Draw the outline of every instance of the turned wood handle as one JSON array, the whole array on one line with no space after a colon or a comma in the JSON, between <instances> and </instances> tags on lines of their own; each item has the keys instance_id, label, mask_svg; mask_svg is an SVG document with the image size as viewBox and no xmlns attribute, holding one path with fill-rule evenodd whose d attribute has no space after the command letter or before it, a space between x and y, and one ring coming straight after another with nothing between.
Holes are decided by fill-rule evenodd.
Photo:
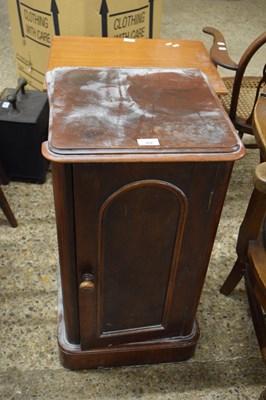
<instances>
[{"instance_id":1,"label":"turned wood handle","mask_svg":"<svg viewBox=\"0 0 266 400\"><path fill-rule=\"evenodd\" d=\"M82 277L82 281L79 286L80 289L83 290L91 290L95 289L94 277L93 275L89 273L84 273Z\"/></svg>"}]
</instances>

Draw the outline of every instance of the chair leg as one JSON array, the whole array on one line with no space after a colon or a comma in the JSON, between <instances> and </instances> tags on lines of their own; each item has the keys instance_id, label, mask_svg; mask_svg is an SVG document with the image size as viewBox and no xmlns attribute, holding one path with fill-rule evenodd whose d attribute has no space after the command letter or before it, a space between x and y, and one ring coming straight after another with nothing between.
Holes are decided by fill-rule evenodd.
<instances>
[{"instance_id":1,"label":"chair leg","mask_svg":"<svg viewBox=\"0 0 266 400\"><path fill-rule=\"evenodd\" d=\"M230 273L223 284L220 289L220 292L225 295L229 295L234 289L240 281L244 275L245 269L245 264L238 259L240 258L238 258L233 267Z\"/></svg>"},{"instance_id":2,"label":"chair leg","mask_svg":"<svg viewBox=\"0 0 266 400\"><path fill-rule=\"evenodd\" d=\"M255 331L260 349L263 360L266 365L266 323L265 316L260 305L257 300L254 294L254 291L251 284L248 276L245 276L246 291L250 308L251 315Z\"/></svg>"},{"instance_id":3,"label":"chair leg","mask_svg":"<svg viewBox=\"0 0 266 400\"><path fill-rule=\"evenodd\" d=\"M7 219L12 227L17 227L18 225L15 217L12 211L4 194L0 186L0 206L2 209Z\"/></svg>"}]
</instances>

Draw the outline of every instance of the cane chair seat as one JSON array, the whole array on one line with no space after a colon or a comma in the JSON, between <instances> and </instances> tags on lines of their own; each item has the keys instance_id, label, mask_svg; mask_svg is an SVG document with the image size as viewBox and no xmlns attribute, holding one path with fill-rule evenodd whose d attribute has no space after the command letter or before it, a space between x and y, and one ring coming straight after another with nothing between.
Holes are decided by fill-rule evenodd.
<instances>
[{"instance_id":1,"label":"cane chair seat","mask_svg":"<svg viewBox=\"0 0 266 400\"><path fill-rule=\"evenodd\" d=\"M249 76L243 78L240 91L240 95L238 100L237 111L237 115L240 120L246 121L250 115L254 102L258 85L259 85L260 79L259 77ZM228 114L230 109L233 89L234 83L234 77L224 77L223 80L228 91L228 93L220 98L221 101Z\"/></svg>"}]
</instances>

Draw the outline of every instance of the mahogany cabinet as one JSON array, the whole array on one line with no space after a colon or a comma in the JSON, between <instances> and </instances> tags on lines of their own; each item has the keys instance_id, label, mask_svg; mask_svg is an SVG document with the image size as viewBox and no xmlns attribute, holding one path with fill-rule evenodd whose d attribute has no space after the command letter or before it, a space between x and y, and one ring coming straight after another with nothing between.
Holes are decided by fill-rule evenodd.
<instances>
[{"instance_id":1,"label":"mahogany cabinet","mask_svg":"<svg viewBox=\"0 0 266 400\"><path fill-rule=\"evenodd\" d=\"M64 365L73 369L186 360L194 354L199 334L196 313L220 216L234 161L244 155L243 147L219 102L204 76L197 69L111 68L63 68L54 70L48 77L50 105L50 129L48 142L43 145L43 154L51 161L52 167L59 250L60 277L59 332L59 348Z\"/></svg>"}]
</instances>

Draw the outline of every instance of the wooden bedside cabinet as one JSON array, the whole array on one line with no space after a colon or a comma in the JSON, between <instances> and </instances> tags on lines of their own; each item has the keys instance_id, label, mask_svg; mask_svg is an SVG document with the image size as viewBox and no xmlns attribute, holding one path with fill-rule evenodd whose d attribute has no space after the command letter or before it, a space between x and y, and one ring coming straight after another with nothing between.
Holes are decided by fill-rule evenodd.
<instances>
[{"instance_id":1,"label":"wooden bedside cabinet","mask_svg":"<svg viewBox=\"0 0 266 400\"><path fill-rule=\"evenodd\" d=\"M122 68L59 68L49 73L50 123L49 139L43 146L43 153L52 165L58 237L62 300L60 304L59 343L63 364L73 369L186 360L194 354L199 334L196 313L223 204L234 161L244 155L244 149L216 96L199 70L194 69Z\"/></svg>"}]
</instances>

